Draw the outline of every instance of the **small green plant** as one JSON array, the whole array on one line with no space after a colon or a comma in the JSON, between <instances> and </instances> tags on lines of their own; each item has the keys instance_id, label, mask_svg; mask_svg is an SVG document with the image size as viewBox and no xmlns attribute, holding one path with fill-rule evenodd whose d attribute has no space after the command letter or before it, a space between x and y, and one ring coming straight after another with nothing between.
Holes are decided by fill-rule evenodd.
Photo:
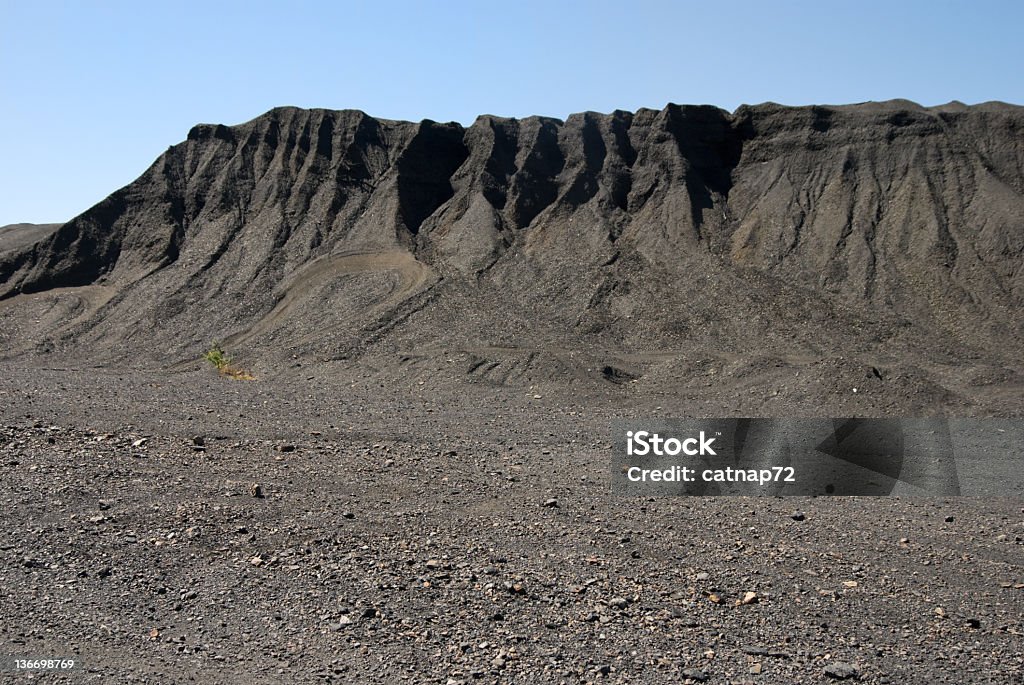
<instances>
[{"instance_id":1,"label":"small green plant","mask_svg":"<svg viewBox=\"0 0 1024 685\"><path fill-rule=\"evenodd\" d=\"M219 342L214 342L203 356L209 362L223 375L230 377L237 380L254 380L255 378L246 371L238 368L232 365L232 361Z\"/></svg>"},{"instance_id":2,"label":"small green plant","mask_svg":"<svg viewBox=\"0 0 1024 685\"><path fill-rule=\"evenodd\" d=\"M224 351L219 342L214 342L208 351L205 353L204 358L220 371L227 367L230 363L230 359Z\"/></svg>"}]
</instances>

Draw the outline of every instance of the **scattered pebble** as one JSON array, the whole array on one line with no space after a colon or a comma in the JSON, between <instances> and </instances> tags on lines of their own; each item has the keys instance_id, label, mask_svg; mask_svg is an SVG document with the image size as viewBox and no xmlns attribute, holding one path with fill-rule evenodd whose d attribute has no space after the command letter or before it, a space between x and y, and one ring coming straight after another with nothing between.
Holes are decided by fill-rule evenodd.
<instances>
[{"instance_id":1,"label":"scattered pebble","mask_svg":"<svg viewBox=\"0 0 1024 685\"><path fill-rule=\"evenodd\" d=\"M859 678L859 669L854 665L843 662L833 662L825 666L824 671L825 675L835 679L845 680L850 679Z\"/></svg>"}]
</instances>

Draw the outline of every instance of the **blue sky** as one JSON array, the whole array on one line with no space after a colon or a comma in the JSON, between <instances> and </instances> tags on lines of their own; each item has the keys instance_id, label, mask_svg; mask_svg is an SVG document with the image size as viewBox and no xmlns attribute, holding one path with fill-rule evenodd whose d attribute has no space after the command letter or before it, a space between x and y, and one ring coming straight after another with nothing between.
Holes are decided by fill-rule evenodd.
<instances>
[{"instance_id":1,"label":"blue sky","mask_svg":"<svg viewBox=\"0 0 1024 685\"><path fill-rule=\"evenodd\" d=\"M994 99L1024 104L1024 2L749 2L745 0L570 2L244 2L66 2L0 0L0 223L66 221L139 175L168 146L182 140L195 122L238 124L279 105L359 109L383 118L471 122L478 114L566 116L572 112L663 107L668 102L713 104L733 111L739 104L772 101L788 104L844 103L905 97L929 106L957 99L971 104Z\"/></svg>"}]
</instances>

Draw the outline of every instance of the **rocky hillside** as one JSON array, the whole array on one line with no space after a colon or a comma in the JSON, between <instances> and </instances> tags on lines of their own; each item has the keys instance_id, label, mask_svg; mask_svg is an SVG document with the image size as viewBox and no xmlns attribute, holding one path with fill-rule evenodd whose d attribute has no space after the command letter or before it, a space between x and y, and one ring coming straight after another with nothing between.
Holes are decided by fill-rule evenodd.
<instances>
[{"instance_id":1,"label":"rocky hillside","mask_svg":"<svg viewBox=\"0 0 1024 685\"><path fill-rule=\"evenodd\" d=\"M0 336L9 353L69 348L100 359L132 353L165 361L193 358L214 338L257 360L314 354L344 360L383 350L439 359L455 350L494 366L499 381L531 365L572 366L575 351L604 350L626 357L712 349L724 357L776 354L789 358L900 351L959 361L984 358L1015 367L1022 360L1024 272L1024 109L998 103L930 108L896 101L836 107L743 106L732 114L713 107L668 105L665 109L518 120L483 115L472 125L380 121L357 111L277 109L239 126L198 125L138 179L35 243L0 253Z\"/></svg>"}]
</instances>

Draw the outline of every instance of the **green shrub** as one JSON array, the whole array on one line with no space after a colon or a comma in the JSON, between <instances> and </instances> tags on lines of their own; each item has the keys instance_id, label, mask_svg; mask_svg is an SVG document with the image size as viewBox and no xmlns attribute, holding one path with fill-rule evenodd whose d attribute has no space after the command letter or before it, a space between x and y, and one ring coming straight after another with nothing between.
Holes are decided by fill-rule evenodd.
<instances>
[{"instance_id":1,"label":"green shrub","mask_svg":"<svg viewBox=\"0 0 1024 685\"><path fill-rule=\"evenodd\" d=\"M232 361L219 342L214 342L203 356L210 363L223 375L228 376L237 380L255 380L255 377L248 372L232 365Z\"/></svg>"},{"instance_id":2,"label":"green shrub","mask_svg":"<svg viewBox=\"0 0 1024 685\"><path fill-rule=\"evenodd\" d=\"M221 346L220 342L214 342L208 351L204 354L204 358L212 364L217 370L222 371L230 365L230 359Z\"/></svg>"}]
</instances>

